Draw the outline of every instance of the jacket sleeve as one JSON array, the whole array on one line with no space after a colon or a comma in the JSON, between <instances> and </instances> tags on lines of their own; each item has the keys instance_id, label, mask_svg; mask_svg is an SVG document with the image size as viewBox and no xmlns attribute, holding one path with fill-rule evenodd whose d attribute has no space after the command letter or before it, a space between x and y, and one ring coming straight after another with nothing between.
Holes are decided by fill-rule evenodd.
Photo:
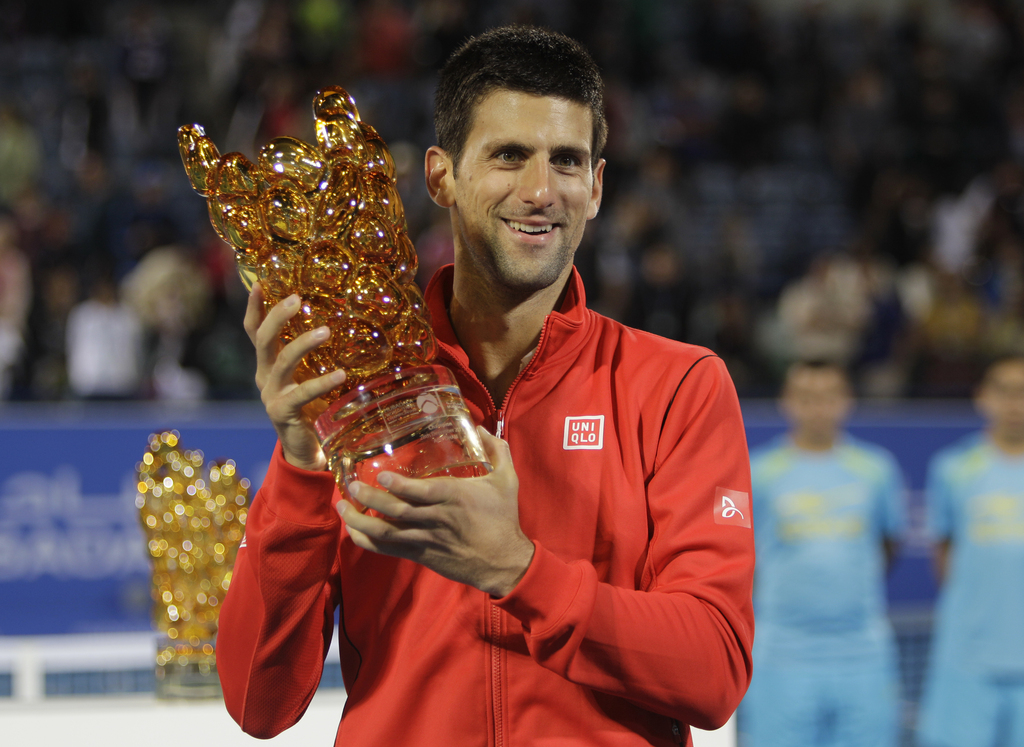
<instances>
[{"instance_id":1,"label":"jacket sleeve","mask_svg":"<svg viewBox=\"0 0 1024 747\"><path fill-rule=\"evenodd\" d=\"M679 388L665 418L653 468L645 486L652 527L642 584L635 590L600 583L594 566L585 560L567 563L537 543L533 563L512 593L494 602L522 622L531 656L543 666L576 683L626 699L646 709L703 729L720 728L735 710L749 685L754 622L751 598L755 545L750 520L750 471L744 429L735 390L721 359L710 357L697 362ZM722 499L718 488L725 488L746 515L744 523L732 510L716 519L715 502ZM736 502L737 493L746 493L746 505Z\"/></svg>"},{"instance_id":2,"label":"jacket sleeve","mask_svg":"<svg viewBox=\"0 0 1024 747\"><path fill-rule=\"evenodd\" d=\"M228 712L244 731L259 738L270 738L297 722L308 706L318 686L334 625L336 565L340 540L340 519L333 507L334 481L330 472L308 473L287 463L278 444L266 478L248 513L245 538L238 552L228 592L220 614L217 647L217 667Z\"/></svg>"}]
</instances>

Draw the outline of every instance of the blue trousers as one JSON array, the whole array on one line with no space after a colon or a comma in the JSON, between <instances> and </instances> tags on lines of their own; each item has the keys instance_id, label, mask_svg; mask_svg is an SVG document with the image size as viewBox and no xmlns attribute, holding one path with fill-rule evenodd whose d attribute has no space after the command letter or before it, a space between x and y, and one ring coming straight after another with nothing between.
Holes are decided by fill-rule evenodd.
<instances>
[{"instance_id":1,"label":"blue trousers","mask_svg":"<svg viewBox=\"0 0 1024 747\"><path fill-rule=\"evenodd\" d=\"M919 720L918 740L921 747L1024 747L1024 676L1008 677L991 677L947 664L936 664L928 676Z\"/></svg>"},{"instance_id":2,"label":"blue trousers","mask_svg":"<svg viewBox=\"0 0 1024 747\"><path fill-rule=\"evenodd\" d=\"M755 662L752 684L740 709L740 727L743 747L895 747L899 737L899 688L894 661L855 660L839 662L805 663Z\"/></svg>"}]
</instances>

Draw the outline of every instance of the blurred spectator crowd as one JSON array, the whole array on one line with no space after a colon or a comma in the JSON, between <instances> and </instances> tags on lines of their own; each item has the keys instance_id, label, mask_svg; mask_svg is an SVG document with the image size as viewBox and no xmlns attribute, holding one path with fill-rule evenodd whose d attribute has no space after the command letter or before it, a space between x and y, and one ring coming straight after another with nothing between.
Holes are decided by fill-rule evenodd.
<instances>
[{"instance_id":1,"label":"blurred spectator crowd","mask_svg":"<svg viewBox=\"0 0 1024 747\"><path fill-rule=\"evenodd\" d=\"M853 1L840 13L826 3L743 0L507 0L238 0L111 2L2 0L0 18L0 400L252 398L252 352L241 325L246 300L228 249L209 228L204 201L190 189L177 153L176 127L201 122L222 151L239 150L252 157L268 138L286 134L313 141L310 101L318 87L343 84L393 149L410 229L421 257L421 281L452 256L447 214L431 204L422 185L422 152L433 142L432 97L436 70L466 36L501 22L537 23L566 32L588 45L605 73L610 131L605 201L576 258L593 307L631 325L709 347L725 358L742 396L772 396L789 361L805 357L846 364L864 396L965 396L991 357L1024 350L1024 4L1011 0L907 1L896 11L859 10Z\"/></svg>"}]
</instances>

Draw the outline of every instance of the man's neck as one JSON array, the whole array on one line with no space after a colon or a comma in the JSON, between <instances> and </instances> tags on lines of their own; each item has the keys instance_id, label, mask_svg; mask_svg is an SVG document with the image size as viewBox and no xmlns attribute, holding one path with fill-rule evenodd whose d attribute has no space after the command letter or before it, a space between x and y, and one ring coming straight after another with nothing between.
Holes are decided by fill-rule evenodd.
<instances>
[{"instance_id":1,"label":"man's neck","mask_svg":"<svg viewBox=\"0 0 1024 747\"><path fill-rule=\"evenodd\" d=\"M454 332L469 358L471 368L488 390L496 407L501 407L508 389L529 360L538 343L545 319L550 312L559 307L569 283L558 283L522 299L504 297L464 278L456 272L452 297L448 312Z\"/></svg>"},{"instance_id":2,"label":"man's neck","mask_svg":"<svg viewBox=\"0 0 1024 747\"><path fill-rule=\"evenodd\" d=\"M796 429L790 432L790 437L794 445L802 451L815 452L826 452L831 450L835 445L839 434L835 432L825 432Z\"/></svg>"}]
</instances>

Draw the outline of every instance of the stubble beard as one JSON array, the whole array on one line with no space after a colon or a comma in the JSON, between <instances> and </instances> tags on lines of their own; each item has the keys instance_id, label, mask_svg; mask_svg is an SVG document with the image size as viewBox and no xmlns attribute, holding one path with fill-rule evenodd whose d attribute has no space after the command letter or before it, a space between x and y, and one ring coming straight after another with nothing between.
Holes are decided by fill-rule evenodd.
<instances>
[{"instance_id":1,"label":"stubble beard","mask_svg":"<svg viewBox=\"0 0 1024 747\"><path fill-rule=\"evenodd\" d=\"M513 303L522 301L546 289L559 282L566 267L572 264L576 248L572 237L563 237L555 246L536 250L546 255L542 257L523 256L525 250L518 251L507 245L498 234L499 229L489 236L481 237L483 246L475 252L474 261L488 280L494 293Z\"/></svg>"},{"instance_id":2,"label":"stubble beard","mask_svg":"<svg viewBox=\"0 0 1024 747\"><path fill-rule=\"evenodd\" d=\"M494 284L502 288L507 296L518 298L527 298L550 287L559 281L566 266L572 263L574 253L564 242L557 245L555 254L545 260L537 262L519 261L505 252L491 250L489 268Z\"/></svg>"}]
</instances>

